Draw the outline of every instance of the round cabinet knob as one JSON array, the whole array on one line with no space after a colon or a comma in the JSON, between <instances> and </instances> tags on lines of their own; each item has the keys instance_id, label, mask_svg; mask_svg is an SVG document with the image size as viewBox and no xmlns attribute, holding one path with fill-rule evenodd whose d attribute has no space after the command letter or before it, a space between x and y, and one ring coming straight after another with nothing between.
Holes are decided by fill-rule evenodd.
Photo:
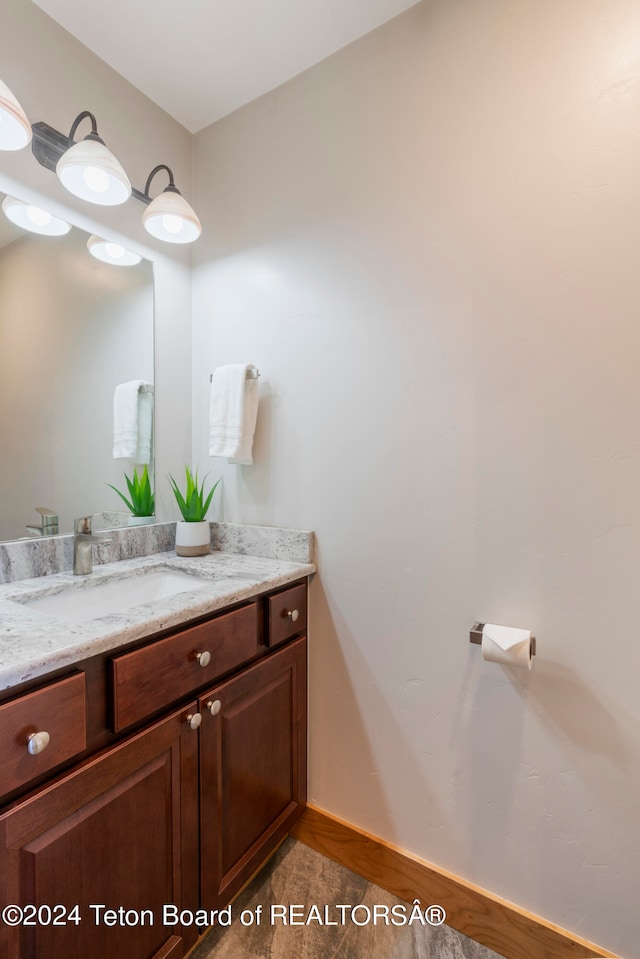
<instances>
[{"instance_id":1,"label":"round cabinet knob","mask_svg":"<svg viewBox=\"0 0 640 959\"><path fill-rule=\"evenodd\" d=\"M205 667L209 664L211 659L211 655L209 651L204 651L196 654L196 659L198 660L200 667Z\"/></svg>"},{"instance_id":2,"label":"round cabinet knob","mask_svg":"<svg viewBox=\"0 0 640 959\"><path fill-rule=\"evenodd\" d=\"M44 731L30 734L27 740L27 748L30 755L38 755L46 749L50 741L50 736L48 732Z\"/></svg>"},{"instance_id":3,"label":"round cabinet knob","mask_svg":"<svg viewBox=\"0 0 640 959\"><path fill-rule=\"evenodd\" d=\"M299 611L296 609L292 610L287 611L287 615L291 620L294 624L298 620L299 616Z\"/></svg>"},{"instance_id":4,"label":"round cabinet knob","mask_svg":"<svg viewBox=\"0 0 640 959\"><path fill-rule=\"evenodd\" d=\"M207 707L213 716L217 715L220 711L222 707L222 704L220 700L216 700L214 701L210 701L207 703Z\"/></svg>"},{"instance_id":5,"label":"round cabinet knob","mask_svg":"<svg viewBox=\"0 0 640 959\"><path fill-rule=\"evenodd\" d=\"M198 729L201 724L202 720L202 716L199 712L194 714L191 714L186 717L186 720L192 730Z\"/></svg>"}]
</instances>

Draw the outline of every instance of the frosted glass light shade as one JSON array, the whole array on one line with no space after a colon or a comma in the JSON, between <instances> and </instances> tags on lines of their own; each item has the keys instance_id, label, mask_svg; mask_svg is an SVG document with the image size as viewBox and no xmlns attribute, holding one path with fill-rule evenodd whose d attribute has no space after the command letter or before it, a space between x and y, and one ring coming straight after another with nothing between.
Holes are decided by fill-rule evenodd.
<instances>
[{"instance_id":1,"label":"frosted glass light shade","mask_svg":"<svg viewBox=\"0 0 640 959\"><path fill-rule=\"evenodd\" d=\"M179 193L172 190L165 190L150 203L143 214L143 223L147 231L153 236L167 242L182 244L193 242L200 236L202 229L200 222L194 210L184 198Z\"/></svg>"},{"instance_id":2,"label":"frosted glass light shade","mask_svg":"<svg viewBox=\"0 0 640 959\"><path fill-rule=\"evenodd\" d=\"M91 255L100 261L119 266L132 266L137 264L141 261L142 257L126 249L117 243L103 239L93 234L87 242L87 246Z\"/></svg>"},{"instance_id":3,"label":"frosted glass light shade","mask_svg":"<svg viewBox=\"0 0 640 959\"><path fill-rule=\"evenodd\" d=\"M121 164L102 142L96 139L86 139L73 145L59 159L56 168L56 174L65 188L77 197L99 205L111 206L124 203L131 194L131 184Z\"/></svg>"},{"instance_id":4,"label":"frosted glass light shade","mask_svg":"<svg viewBox=\"0 0 640 959\"><path fill-rule=\"evenodd\" d=\"M50 236L59 236L67 234L71 229L71 225L65 221L36 206L17 199L7 195L2 204L2 209L8 219L21 228L34 233Z\"/></svg>"},{"instance_id":5,"label":"frosted glass light shade","mask_svg":"<svg viewBox=\"0 0 640 959\"><path fill-rule=\"evenodd\" d=\"M0 79L0 150L13 151L21 149L28 145L32 138L31 126L24 111L10 89Z\"/></svg>"}]
</instances>

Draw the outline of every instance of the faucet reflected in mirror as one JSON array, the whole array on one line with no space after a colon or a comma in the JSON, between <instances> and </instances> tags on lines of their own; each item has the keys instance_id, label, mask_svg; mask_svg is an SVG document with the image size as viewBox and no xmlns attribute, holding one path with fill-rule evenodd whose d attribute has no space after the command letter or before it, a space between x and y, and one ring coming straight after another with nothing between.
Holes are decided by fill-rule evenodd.
<instances>
[{"instance_id":1,"label":"faucet reflected in mirror","mask_svg":"<svg viewBox=\"0 0 640 959\"><path fill-rule=\"evenodd\" d=\"M56 512L46 507L36 507L36 510L42 517L40 525L26 525L26 529L29 535L34 536L42 536L57 535L59 532L59 517Z\"/></svg>"},{"instance_id":2,"label":"faucet reflected in mirror","mask_svg":"<svg viewBox=\"0 0 640 959\"><path fill-rule=\"evenodd\" d=\"M0 214L0 438L4 467L0 475L0 541L72 532L74 517L104 512L111 519L122 507L107 485L121 481L123 461L113 459L113 402L116 385L136 379L154 383L153 338L153 265L148 261L124 268L97 261L87 251L88 234L74 226L65 236L44 236L26 233ZM56 532L47 522L31 523L35 503L51 503L60 519ZM108 525L126 525L127 517L123 513L120 521Z\"/></svg>"}]
</instances>

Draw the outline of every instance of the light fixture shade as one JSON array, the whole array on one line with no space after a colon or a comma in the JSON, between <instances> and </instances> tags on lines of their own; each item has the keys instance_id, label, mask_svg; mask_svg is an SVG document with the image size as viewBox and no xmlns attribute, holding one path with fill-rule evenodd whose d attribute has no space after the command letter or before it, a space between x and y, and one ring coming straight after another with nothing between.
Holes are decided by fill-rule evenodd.
<instances>
[{"instance_id":1,"label":"light fixture shade","mask_svg":"<svg viewBox=\"0 0 640 959\"><path fill-rule=\"evenodd\" d=\"M10 89L0 79L0 150L13 151L21 149L28 145L33 137L30 123L24 111Z\"/></svg>"},{"instance_id":2,"label":"light fixture shade","mask_svg":"<svg viewBox=\"0 0 640 959\"><path fill-rule=\"evenodd\" d=\"M202 230L200 222L194 210L179 192L172 190L165 190L150 203L143 214L143 223L147 231L153 236L164 241L178 244L194 242L200 235Z\"/></svg>"},{"instance_id":3,"label":"light fixture shade","mask_svg":"<svg viewBox=\"0 0 640 959\"><path fill-rule=\"evenodd\" d=\"M126 249L117 243L92 235L87 242L87 246L92 256L101 261L107 263L120 266L132 266L140 263L142 257Z\"/></svg>"},{"instance_id":4,"label":"light fixture shade","mask_svg":"<svg viewBox=\"0 0 640 959\"><path fill-rule=\"evenodd\" d=\"M71 146L60 158L56 166L56 173L64 187L77 197L99 205L109 206L123 204L131 194L131 184L121 164L99 139L85 139Z\"/></svg>"},{"instance_id":5,"label":"light fixture shade","mask_svg":"<svg viewBox=\"0 0 640 959\"><path fill-rule=\"evenodd\" d=\"M71 225L65 221L36 206L7 195L2 204L2 209L8 219L22 229L38 234L50 236L59 236L67 234L71 229Z\"/></svg>"}]
</instances>

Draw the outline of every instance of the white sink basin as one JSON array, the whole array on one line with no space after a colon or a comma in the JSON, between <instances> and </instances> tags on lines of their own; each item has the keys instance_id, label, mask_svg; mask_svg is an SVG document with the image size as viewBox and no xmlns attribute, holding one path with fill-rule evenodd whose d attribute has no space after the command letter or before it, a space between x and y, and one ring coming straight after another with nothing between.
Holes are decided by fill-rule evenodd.
<instances>
[{"instance_id":1,"label":"white sink basin","mask_svg":"<svg viewBox=\"0 0 640 959\"><path fill-rule=\"evenodd\" d=\"M83 588L71 587L63 591L26 602L24 606L56 617L68 623L80 623L122 612L137 606L168 598L179 593L202 589L211 586L208 580L179 571L169 570L156 570L145 574L133 576L128 579L111 581Z\"/></svg>"}]
</instances>

